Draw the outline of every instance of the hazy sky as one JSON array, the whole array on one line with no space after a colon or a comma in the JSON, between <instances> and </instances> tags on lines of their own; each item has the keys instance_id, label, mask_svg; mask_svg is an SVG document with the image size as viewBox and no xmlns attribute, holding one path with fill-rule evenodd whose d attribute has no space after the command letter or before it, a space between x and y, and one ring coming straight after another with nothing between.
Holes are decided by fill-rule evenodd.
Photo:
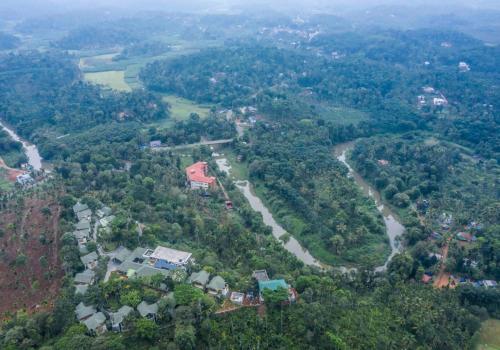
<instances>
[{"instance_id":1,"label":"hazy sky","mask_svg":"<svg viewBox=\"0 0 500 350\"><path fill-rule=\"evenodd\" d=\"M0 14L6 15L13 14L29 16L51 13L59 13L72 10L105 8L119 8L123 10L133 11L150 10L200 12L233 12L241 10L270 8L291 13L298 12L322 12L339 13L383 5L400 6L425 6L427 10L435 8L450 11L458 7L491 8L500 10L500 0L373 0L0 0Z\"/></svg>"}]
</instances>

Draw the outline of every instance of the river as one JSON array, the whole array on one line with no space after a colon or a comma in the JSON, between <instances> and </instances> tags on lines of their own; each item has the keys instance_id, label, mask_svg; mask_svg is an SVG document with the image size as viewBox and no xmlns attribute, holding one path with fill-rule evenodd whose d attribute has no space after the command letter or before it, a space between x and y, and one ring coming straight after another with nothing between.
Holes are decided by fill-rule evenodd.
<instances>
[{"instance_id":1,"label":"river","mask_svg":"<svg viewBox=\"0 0 500 350\"><path fill-rule=\"evenodd\" d=\"M382 215L386 228L387 235L389 239L391 248L391 252L383 265L375 268L375 272L382 272L386 270L388 264L391 260L401 249L398 239L405 231L404 226L399 222L397 217L388 206L384 205L380 193L368 184L350 165L347 161L347 153L355 144L352 142L337 145L334 149L334 153L338 160L347 166L349 171L348 176L352 178L360 187L364 194L374 199L377 208ZM264 223L272 228L273 237L279 239L288 232L276 222L269 210L260 199L253 192L249 181L236 181L235 184L245 196L253 210L261 213ZM312 256L308 250L303 247L292 235L284 245L285 249L290 252L307 265L323 268L329 268L330 266L323 264ZM216 159L219 169L229 175L231 168L226 158ZM335 266L334 269L346 273L357 270L353 267Z\"/></svg>"},{"instance_id":2,"label":"river","mask_svg":"<svg viewBox=\"0 0 500 350\"><path fill-rule=\"evenodd\" d=\"M42 169L42 159L36 146L22 139L11 129L4 124L0 122L0 127L8 133L13 140L17 141L22 143L23 149L28 159L28 163L32 166L34 170L38 171Z\"/></svg>"},{"instance_id":3,"label":"river","mask_svg":"<svg viewBox=\"0 0 500 350\"><path fill-rule=\"evenodd\" d=\"M241 191L248 201L253 210L260 213L262 216L264 224L271 227L273 236L281 242L286 250L293 254L306 265L314 266L322 268L326 268L327 267L313 257L308 250L301 246L299 242L294 237L290 235L288 240L284 243L280 238L288 232L280 225L276 221L268 209L261 200L260 198L255 195L251 188L251 185L249 181L245 180L246 181L235 181L236 187ZM216 160L219 170L229 175L231 167L228 163L226 158L221 158Z\"/></svg>"},{"instance_id":4,"label":"river","mask_svg":"<svg viewBox=\"0 0 500 350\"><path fill-rule=\"evenodd\" d=\"M389 262L397 253L401 251L401 246L397 238L403 234L405 230L404 226L399 222L396 214L392 212L388 206L384 205L380 193L367 183L350 165L347 161L347 152L353 148L355 142L349 142L347 143L339 144L334 149L334 153L338 160L345 164L349 171L348 176L353 178L353 179L361 188L364 194L374 199L378 210L382 214L386 228L387 235L390 241L391 248L391 252L384 265L377 267L375 271L380 272L385 271Z\"/></svg>"},{"instance_id":5,"label":"river","mask_svg":"<svg viewBox=\"0 0 500 350\"><path fill-rule=\"evenodd\" d=\"M261 213L264 224L271 227L273 236L283 243L285 249L293 254L306 265L314 266L322 268L327 266L322 264L311 255L308 250L301 246L301 245L292 235L288 235L289 239L284 243L280 238L287 233L283 227L277 223L268 209L263 203L259 197L254 194L249 181L238 181L234 183L242 192L249 202L249 203L253 210Z\"/></svg>"}]
</instances>

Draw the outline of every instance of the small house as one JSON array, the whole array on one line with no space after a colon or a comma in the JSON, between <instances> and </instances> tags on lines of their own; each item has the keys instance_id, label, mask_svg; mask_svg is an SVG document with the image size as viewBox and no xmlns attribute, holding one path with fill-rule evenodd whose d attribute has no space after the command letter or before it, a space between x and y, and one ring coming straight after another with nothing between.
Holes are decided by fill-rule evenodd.
<instances>
[{"instance_id":1,"label":"small house","mask_svg":"<svg viewBox=\"0 0 500 350\"><path fill-rule=\"evenodd\" d=\"M90 222L87 218L83 219L76 224L75 227L76 230L90 230L91 226L90 227Z\"/></svg>"},{"instance_id":2,"label":"small house","mask_svg":"<svg viewBox=\"0 0 500 350\"><path fill-rule=\"evenodd\" d=\"M82 322L87 328L90 333L93 334L99 335L104 333L107 331L106 322L106 316L101 312L97 312Z\"/></svg>"},{"instance_id":3,"label":"small house","mask_svg":"<svg viewBox=\"0 0 500 350\"><path fill-rule=\"evenodd\" d=\"M130 250L122 246L118 248L117 248L112 259L114 263L120 264L124 262L132 253Z\"/></svg>"},{"instance_id":4,"label":"small house","mask_svg":"<svg viewBox=\"0 0 500 350\"><path fill-rule=\"evenodd\" d=\"M436 106L446 106L448 103L449 102L445 99L440 97L436 97L434 98L433 99L433 105Z\"/></svg>"},{"instance_id":5,"label":"small house","mask_svg":"<svg viewBox=\"0 0 500 350\"><path fill-rule=\"evenodd\" d=\"M108 216L112 214L112 209L106 206L101 207L103 208L98 209L96 213L99 218L102 218Z\"/></svg>"},{"instance_id":6,"label":"small house","mask_svg":"<svg viewBox=\"0 0 500 350\"><path fill-rule=\"evenodd\" d=\"M436 259L438 261L442 260L443 256L441 254L435 253L429 253L428 257L430 258L428 259Z\"/></svg>"},{"instance_id":7,"label":"small house","mask_svg":"<svg viewBox=\"0 0 500 350\"><path fill-rule=\"evenodd\" d=\"M266 270L257 270L252 272L252 277L258 281L268 281L269 279L268 275Z\"/></svg>"},{"instance_id":8,"label":"small house","mask_svg":"<svg viewBox=\"0 0 500 350\"><path fill-rule=\"evenodd\" d=\"M75 295L85 295L87 291L89 286L86 284L79 284L75 286Z\"/></svg>"},{"instance_id":9,"label":"small house","mask_svg":"<svg viewBox=\"0 0 500 350\"><path fill-rule=\"evenodd\" d=\"M158 310L158 305L157 303L149 304L145 301L143 301L137 306L137 310L141 316L152 320L156 320L156 318Z\"/></svg>"},{"instance_id":10,"label":"small house","mask_svg":"<svg viewBox=\"0 0 500 350\"><path fill-rule=\"evenodd\" d=\"M21 174L16 177L16 182L22 186L28 185L34 183L34 179L29 175L31 174Z\"/></svg>"},{"instance_id":11,"label":"small house","mask_svg":"<svg viewBox=\"0 0 500 350\"><path fill-rule=\"evenodd\" d=\"M150 148L158 148L162 146L162 142L159 140L154 140L150 142Z\"/></svg>"},{"instance_id":12,"label":"small house","mask_svg":"<svg viewBox=\"0 0 500 350\"><path fill-rule=\"evenodd\" d=\"M133 308L127 305L123 305L117 312L109 314L111 323L111 327L113 331L117 332L121 332L125 329L124 328L123 322L128 315L133 311Z\"/></svg>"},{"instance_id":13,"label":"small house","mask_svg":"<svg viewBox=\"0 0 500 350\"><path fill-rule=\"evenodd\" d=\"M95 276L95 272L89 269L88 269L84 271L75 275L74 280L75 284L91 284L94 282Z\"/></svg>"},{"instance_id":14,"label":"small house","mask_svg":"<svg viewBox=\"0 0 500 350\"><path fill-rule=\"evenodd\" d=\"M207 286L207 292L212 295L226 295L227 293L227 285L224 279L220 276L216 276L214 277L213 277L209 284Z\"/></svg>"},{"instance_id":15,"label":"small house","mask_svg":"<svg viewBox=\"0 0 500 350\"><path fill-rule=\"evenodd\" d=\"M209 278L209 273L203 270L201 271L192 273L188 280L194 287L204 290L208 282Z\"/></svg>"},{"instance_id":16,"label":"small house","mask_svg":"<svg viewBox=\"0 0 500 350\"><path fill-rule=\"evenodd\" d=\"M497 282L493 280L483 280L482 283L484 287L489 288L493 288L497 286Z\"/></svg>"},{"instance_id":17,"label":"small house","mask_svg":"<svg viewBox=\"0 0 500 350\"><path fill-rule=\"evenodd\" d=\"M89 209L81 211L76 214L79 221L86 219L86 220L90 220L90 219L92 215L92 211Z\"/></svg>"},{"instance_id":18,"label":"small house","mask_svg":"<svg viewBox=\"0 0 500 350\"><path fill-rule=\"evenodd\" d=\"M82 262L87 269L91 269L91 270L97 267L98 259L99 258L96 252L92 252L88 254L83 256L80 258Z\"/></svg>"},{"instance_id":19,"label":"small house","mask_svg":"<svg viewBox=\"0 0 500 350\"><path fill-rule=\"evenodd\" d=\"M78 213L89 209L89 207L85 204L83 204L79 202L73 206L73 210L75 214L79 214Z\"/></svg>"},{"instance_id":20,"label":"small house","mask_svg":"<svg viewBox=\"0 0 500 350\"><path fill-rule=\"evenodd\" d=\"M87 306L82 302L80 302L77 306L75 310L75 313L78 320L81 321L89 318L89 317L97 312L96 308L93 306Z\"/></svg>"},{"instance_id":21,"label":"small house","mask_svg":"<svg viewBox=\"0 0 500 350\"><path fill-rule=\"evenodd\" d=\"M146 250L143 254L144 258L148 258L155 263L160 260L173 264L177 266L184 266L188 264L191 258L192 253L181 251L175 249L159 246L158 245L154 251L150 250Z\"/></svg>"},{"instance_id":22,"label":"small house","mask_svg":"<svg viewBox=\"0 0 500 350\"><path fill-rule=\"evenodd\" d=\"M114 214L109 216L105 217L101 219L100 220L99 222L101 226L105 228L109 226L113 221L115 218Z\"/></svg>"},{"instance_id":23,"label":"small house","mask_svg":"<svg viewBox=\"0 0 500 350\"><path fill-rule=\"evenodd\" d=\"M78 243L82 244L86 243L88 238L90 235L90 230L77 230L73 232L72 235L77 239Z\"/></svg>"},{"instance_id":24,"label":"small house","mask_svg":"<svg viewBox=\"0 0 500 350\"><path fill-rule=\"evenodd\" d=\"M237 292L233 292L230 294L230 298L229 298L231 302L238 305L242 305L243 304L245 295L243 293Z\"/></svg>"},{"instance_id":25,"label":"small house","mask_svg":"<svg viewBox=\"0 0 500 350\"><path fill-rule=\"evenodd\" d=\"M471 70L469 64L468 64L465 62L459 62L459 63L458 67L460 72L467 72Z\"/></svg>"}]
</instances>

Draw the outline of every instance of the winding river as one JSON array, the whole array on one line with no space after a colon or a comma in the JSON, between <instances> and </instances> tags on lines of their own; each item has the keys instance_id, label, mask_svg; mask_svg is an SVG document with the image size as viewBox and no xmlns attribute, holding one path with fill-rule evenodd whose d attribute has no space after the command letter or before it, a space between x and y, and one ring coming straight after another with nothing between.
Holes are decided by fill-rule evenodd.
<instances>
[{"instance_id":1,"label":"winding river","mask_svg":"<svg viewBox=\"0 0 500 350\"><path fill-rule=\"evenodd\" d=\"M12 139L18 142L22 142L23 149L28 159L28 163L32 166L34 170L38 171L42 169L42 159L36 146L22 139L11 129L1 122L0 123L0 127L8 133Z\"/></svg>"},{"instance_id":2,"label":"winding river","mask_svg":"<svg viewBox=\"0 0 500 350\"><path fill-rule=\"evenodd\" d=\"M347 152L353 148L355 142L350 142L337 145L334 149L334 153L338 160L345 164L349 171L348 176L352 178L360 187L365 195L371 197L375 201L377 209L382 214L391 248L391 253L384 264L375 268L375 272L382 272L386 270L388 264L391 260L401 249L398 239L405 231L404 226L399 222L397 217L388 206L384 205L380 193L373 188L351 167L347 161ZM272 228L273 237L279 239L287 233L283 227L276 222L271 213L261 200L252 190L250 182L246 180L244 181L236 181L235 184L239 190L243 193L253 210L261 213L264 223ZM283 242L284 248L290 252L307 265L323 268L330 268L330 266L323 264L312 256L308 250L303 247L294 237L290 236L290 238L287 242ZM226 159L222 158L216 160L219 169L229 175L231 168ZM340 266L334 267L334 269L346 273L352 271L356 271L356 268Z\"/></svg>"},{"instance_id":3,"label":"winding river","mask_svg":"<svg viewBox=\"0 0 500 350\"><path fill-rule=\"evenodd\" d=\"M281 242L283 243L285 249L293 254L306 265L314 266L322 268L326 268L327 266L323 264L313 257L308 250L301 246L299 242L294 237L290 236L288 240L284 243L280 238L288 232L280 225L276 221L268 209L257 195L256 196L252 190L250 182L246 180L244 181L235 181L236 187L241 191L248 201L253 210L260 213L262 215L263 221L266 225L271 227L273 236ZM228 163L227 159L222 158L216 160L219 170L229 175L230 175L231 166Z\"/></svg>"},{"instance_id":4,"label":"winding river","mask_svg":"<svg viewBox=\"0 0 500 350\"><path fill-rule=\"evenodd\" d=\"M349 142L347 143L339 144L334 149L334 153L338 160L345 164L349 171L348 176L352 177L355 182L360 186L364 194L374 199L378 210L382 214L386 228L387 235L390 241L391 248L391 252L384 265L377 267L375 271L380 272L385 271L389 262L397 253L401 251L401 246L399 243L398 238L404 233L405 229L403 225L399 222L395 213L393 213L389 207L383 204L382 198L379 192L372 187L351 167L347 161L347 153L354 147L354 142Z\"/></svg>"}]
</instances>

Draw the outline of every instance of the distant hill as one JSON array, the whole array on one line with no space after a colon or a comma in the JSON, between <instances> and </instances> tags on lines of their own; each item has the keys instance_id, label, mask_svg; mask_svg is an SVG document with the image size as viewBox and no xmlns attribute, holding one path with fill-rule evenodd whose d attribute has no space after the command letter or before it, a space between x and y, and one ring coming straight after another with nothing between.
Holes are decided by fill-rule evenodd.
<instances>
[{"instance_id":1,"label":"distant hill","mask_svg":"<svg viewBox=\"0 0 500 350\"><path fill-rule=\"evenodd\" d=\"M0 32L0 50L4 50L13 49L20 45L20 40L15 36L6 33Z\"/></svg>"}]
</instances>

